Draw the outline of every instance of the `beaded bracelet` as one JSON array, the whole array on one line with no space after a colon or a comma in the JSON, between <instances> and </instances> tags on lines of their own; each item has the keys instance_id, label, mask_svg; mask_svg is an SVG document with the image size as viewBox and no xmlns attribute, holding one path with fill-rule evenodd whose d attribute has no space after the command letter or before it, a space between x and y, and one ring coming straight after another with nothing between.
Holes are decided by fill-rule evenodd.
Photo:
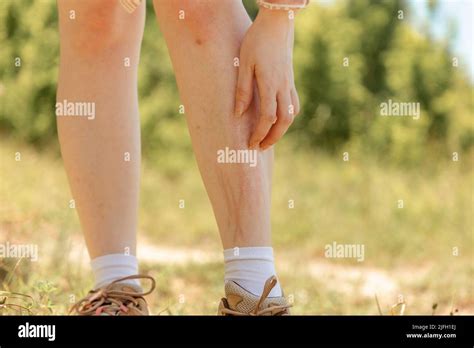
<instances>
[{"instance_id":1,"label":"beaded bracelet","mask_svg":"<svg viewBox=\"0 0 474 348\"><path fill-rule=\"evenodd\" d=\"M262 0L257 0L258 5L271 10L286 10L286 11L306 8L308 5L310 0L302 0L302 4L276 4L272 3ZM133 13L140 4L140 0L120 0L120 3L127 12Z\"/></svg>"},{"instance_id":2,"label":"beaded bracelet","mask_svg":"<svg viewBox=\"0 0 474 348\"><path fill-rule=\"evenodd\" d=\"M257 4L267 9L274 10L283 10L287 11L292 10L303 9L307 7L309 3L310 0L304 0L299 4L281 4L273 3L263 0L257 0Z\"/></svg>"}]
</instances>

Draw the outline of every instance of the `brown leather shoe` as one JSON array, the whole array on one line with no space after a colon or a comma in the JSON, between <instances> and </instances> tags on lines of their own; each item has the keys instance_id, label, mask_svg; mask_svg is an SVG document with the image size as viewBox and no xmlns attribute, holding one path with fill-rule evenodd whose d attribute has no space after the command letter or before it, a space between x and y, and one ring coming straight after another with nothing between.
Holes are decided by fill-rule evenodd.
<instances>
[{"instance_id":1,"label":"brown leather shoe","mask_svg":"<svg viewBox=\"0 0 474 348\"><path fill-rule=\"evenodd\" d=\"M102 315L109 316L133 316L150 315L146 301L143 296L150 294L155 288L155 281L152 277L144 275L134 275L115 280L105 287L90 291L88 295L79 301L71 308L70 312L75 310L78 315L89 316L98 316ZM151 281L151 289L144 293L141 288L134 285L120 282L131 279L147 279Z\"/></svg>"},{"instance_id":2,"label":"brown leather shoe","mask_svg":"<svg viewBox=\"0 0 474 348\"><path fill-rule=\"evenodd\" d=\"M268 297L268 295L272 289L277 283L277 278L273 276L266 281L261 297L256 296L246 290L233 281L226 282L225 288L226 298L221 299L218 310L218 315L235 316L244 316L248 315L259 316L267 315L268 316L289 315L290 313L289 309L291 306L284 296L280 297Z\"/></svg>"}]
</instances>

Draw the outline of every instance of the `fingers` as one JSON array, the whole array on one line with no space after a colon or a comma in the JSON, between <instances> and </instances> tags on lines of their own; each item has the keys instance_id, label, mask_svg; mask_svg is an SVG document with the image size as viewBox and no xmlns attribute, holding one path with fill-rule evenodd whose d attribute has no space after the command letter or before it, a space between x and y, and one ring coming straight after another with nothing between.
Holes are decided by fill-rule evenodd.
<instances>
[{"instance_id":1,"label":"fingers","mask_svg":"<svg viewBox=\"0 0 474 348\"><path fill-rule=\"evenodd\" d=\"M251 149L257 148L262 140L264 139L273 125L277 120L277 103L276 96L272 93L266 92L259 87L260 95L260 114L258 122L253 133L250 138L249 145Z\"/></svg>"},{"instance_id":2,"label":"fingers","mask_svg":"<svg viewBox=\"0 0 474 348\"><path fill-rule=\"evenodd\" d=\"M277 94L277 99L278 103L277 110L277 114L278 118L276 123L272 126L270 130L266 136L260 144L261 150L265 150L277 142L286 132L292 123L294 118L294 107L291 92Z\"/></svg>"},{"instance_id":3,"label":"fingers","mask_svg":"<svg viewBox=\"0 0 474 348\"><path fill-rule=\"evenodd\" d=\"M236 117L241 117L248 108L252 100L253 96L253 78L254 72L252 66L240 65L237 86L236 91L235 106L234 113Z\"/></svg>"}]
</instances>

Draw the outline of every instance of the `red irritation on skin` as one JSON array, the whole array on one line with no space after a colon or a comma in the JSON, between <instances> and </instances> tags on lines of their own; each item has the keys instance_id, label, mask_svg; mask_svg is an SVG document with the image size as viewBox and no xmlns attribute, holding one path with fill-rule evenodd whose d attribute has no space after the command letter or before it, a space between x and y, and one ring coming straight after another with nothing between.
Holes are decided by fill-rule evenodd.
<instances>
[{"instance_id":1,"label":"red irritation on skin","mask_svg":"<svg viewBox=\"0 0 474 348\"><path fill-rule=\"evenodd\" d=\"M171 1L166 4L168 12L177 14L181 11L184 11L184 19L178 19L179 23L191 33L194 38L195 44L202 45L209 41L218 34L220 30L216 25L215 18L221 14L224 10L221 5L225 5L225 1L209 1L183 0L181 1Z\"/></svg>"},{"instance_id":2,"label":"red irritation on skin","mask_svg":"<svg viewBox=\"0 0 474 348\"><path fill-rule=\"evenodd\" d=\"M74 27L69 27L68 39L76 53L85 56L94 56L105 52L112 47L120 43L128 45L136 39L133 31L127 30L130 26L137 25L135 21L124 13L119 2L114 0L105 0L107 1L87 2L88 3L78 7Z\"/></svg>"}]
</instances>

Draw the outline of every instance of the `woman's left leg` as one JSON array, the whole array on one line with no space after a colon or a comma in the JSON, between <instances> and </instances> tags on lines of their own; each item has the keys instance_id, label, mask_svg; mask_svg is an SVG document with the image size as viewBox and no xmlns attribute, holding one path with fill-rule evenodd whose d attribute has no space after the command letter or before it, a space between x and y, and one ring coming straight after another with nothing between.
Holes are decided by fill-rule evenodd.
<instances>
[{"instance_id":1,"label":"woman's left leg","mask_svg":"<svg viewBox=\"0 0 474 348\"><path fill-rule=\"evenodd\" d=\"M180 0L176 1L154 0L158 21L167 43L175 72L181 97L185 106L187 122L199 168L214 210L223 246L226 266L226 292L239 292L239 286L249 293L240 293L232 298L254 297L262 295L266 280L275 274L270 234L270 199L273 153L271 149L263 152L249 149L248 144L251 132L257 119L256 104L251 105L245 117L238 118L233 115L238 68L235 64L238 56L241 42L251 22L241 2L233 0L207 1ZM244 156L235 160L246 159L245 163L231 163L232 159L225 157L232 152ZM280 298L282 294L280 287L276 284L270 295ZM268 286L275 285L273 280Z\"/></svg>"}]
</instances>

